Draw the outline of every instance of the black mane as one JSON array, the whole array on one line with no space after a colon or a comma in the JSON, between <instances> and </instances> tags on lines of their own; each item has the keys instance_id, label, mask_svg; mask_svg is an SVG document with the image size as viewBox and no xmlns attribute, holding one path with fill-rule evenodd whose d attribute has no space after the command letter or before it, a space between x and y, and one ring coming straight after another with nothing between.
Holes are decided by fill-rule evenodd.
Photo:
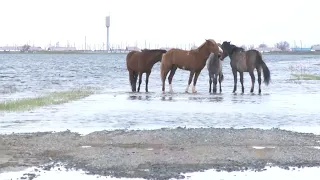
<instances>
[{"instance_id":1,"label":"black mane","mask_svg":"<svg viewBox=\"0 0 320 180\"><path fill-rule=\"evenodd\" d=\"M237 52L244 52L245 50L244 48L236 46L237 45L232 44L229 42L226 41L224 42L223 43L224 46L228 52L229 56L230 55Z\"/></svg>"},{"instance_id":2,"label":"black mane","mask_svg":"<svg viewBox=\"0 0 320 180\"><path fill-rule=\"evenodd\" d=\"M167 51L168 50L158 49L144 49L140 51L145 52L157 52L166 53Z\"/></svg>"},{"instance_id":3,"label":"black mane","mask_svg":"<svg viewBox=\"0 0 320 180\"><path fill-rule=\"evenodd\" d=\"M246 50L245 49L241 47L239 47L235 45L231 44L231 53L237 52L241 52Z\"/></svg>"}]
</instances>

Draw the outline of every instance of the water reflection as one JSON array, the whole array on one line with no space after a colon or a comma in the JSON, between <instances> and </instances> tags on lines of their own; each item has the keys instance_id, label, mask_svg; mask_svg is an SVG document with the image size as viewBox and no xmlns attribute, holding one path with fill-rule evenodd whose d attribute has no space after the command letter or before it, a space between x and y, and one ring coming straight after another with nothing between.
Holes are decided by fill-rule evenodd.
<instances>
[{"instance_id":1,"label":"water reflection","mask_svg":"<svg viewBox=\"0 0 320 180\"><path fill-rule=\"evenodd\" d=\"M167 96L169 97L163 96L161 98L162 101L174 101L172 97L173 96Z\"/></svg>"},{"instance_id":2,"label":"water reflection","mask_svg":"<svg viewBox=\"0 0 320 180\"><path fill-rule=\"evenodd\" d=\"M137 100L150 101L152 97L151 95L129 95L128 100Z\"/></svg>"},{"instance_id":3,"label":"water reflection","mask_svg":"<svg viewBox=\"0 0 320 180\"><path fill-rule=\"evenodd\" d=\"M207 101L208 102L222 102L223 100L223 96L213 96L209 95L211 96L198 96L188 97L188 100L199 102Z\"/></svg>"}]
</instances>

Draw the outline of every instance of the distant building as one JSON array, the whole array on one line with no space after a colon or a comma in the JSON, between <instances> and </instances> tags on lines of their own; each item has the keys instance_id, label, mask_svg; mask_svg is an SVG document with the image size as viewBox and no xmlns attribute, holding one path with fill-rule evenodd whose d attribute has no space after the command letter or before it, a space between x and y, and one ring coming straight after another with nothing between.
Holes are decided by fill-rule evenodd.
<instances>
[{"instance_id":1,"label":"distant building","mask_svg":"<svg viewBox=\"0 0 320 180\"><path fill-rule=\"evenodd\" d=\"M48 51L76 51L76 47L58 47L52 46L48 48Z\"/></svg>"},{"instance_id":2,"label":"distant building","mask_svg":"<svg viewBox=\"0 0 320 180\"><path fill-rule=\"evenodd\" d=\"M313 47L312 45L311 51L320 51L320 45L314 45Z\"/></svg>"},{"instance_id":3,"label":"distant building","mask_svg":"<svg viewBox=\"0 0 320 180\"><path fill-rule=\"evenodd\" d=\"M282 50L276 47L265 47L263 48L253 48L256 50L263 53L264 52L277 52L282 51Z\"/></svg>"},{"instance_id":4,"label":"distant building","mask_svg":"<svg viewBox=\"0 0 320 180\"><path fill-rule=\"evenodd\" d=\"M40 47L31 46L29 49L29 51L42 51L45 50Z\"/></svg>"},{"instance_id":5,"label":"distant building","mask_svg":"<svg viewBox=\"0 0 320 180\"><path fill-rule=\"evenodd\" d=\"M126 48L127 51L131 51L135 50L136 51L140 51L140 48L136 47L132 47L128 46Z\"/></svg>"},{"instance_id":6,"label":"distant building","mask_svg":"<svg viewBox=\"0 0 320 180\"><path fill-rule=\"evenodd\" d=\"M296 48L291 48L291 51L310 51L313 49L309 48L305 48L295 47Z\"/></svg>"},{"instance_id":7,"label":"distant building","mask_svg":"<svg viewBox=\"0 0 320 180\"><path fill-rule=\"evenodd\" d=\"M2 52L9 51L19 51L23 48L20 46L2 46L1 48L0 46L0 51L4 51Z\"/></svg>"}]
</instances>

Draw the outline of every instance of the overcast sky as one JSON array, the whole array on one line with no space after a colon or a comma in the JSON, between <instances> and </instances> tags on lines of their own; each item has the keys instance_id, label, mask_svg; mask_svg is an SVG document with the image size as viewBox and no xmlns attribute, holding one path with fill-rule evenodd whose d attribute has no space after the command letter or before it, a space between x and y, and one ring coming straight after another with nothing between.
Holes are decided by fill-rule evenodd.
<instances>
[{"instance_id":1,"label":"overcast sky","mask_svg":"<svg viewBox=\"0 0 320 180\"><path fill-rule=\"evenodd\" d=\"M132 45L136 42L144 47L145 41L153 48L156 43L159 47L180 45L192 43L199 45L207 38L212 38L219 42L226 40L238 45L247 44L245 45L265 43L273 46L277 41L287 40L292 46L295 40L298 46L301 40L304 45L320 44L319 3L315 0L293 0L289 1L279 0L194 0L92 0L1 0L0 11L0 45L8 45L29 43L41 46L45 46L59 42L61 46L67 45L68 40L71 45L75 44L78 48L84 44L85 36L88 44L99 46L106 42L106 36L105 17L110 13L111 18L110 35L110 45Z\"/></svg>"}]
</instances>

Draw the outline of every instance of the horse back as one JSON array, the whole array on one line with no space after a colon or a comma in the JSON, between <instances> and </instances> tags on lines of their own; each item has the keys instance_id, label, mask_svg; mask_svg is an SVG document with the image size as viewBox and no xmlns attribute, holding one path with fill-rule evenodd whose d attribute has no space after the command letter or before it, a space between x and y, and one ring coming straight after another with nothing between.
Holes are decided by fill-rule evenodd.
<instances>
[{"instance_id":1,"label":"horse back","mask_svg":"<svg viewBox=\"0 0 320 180\"><path fill-rule=\"evenodd\" d=\"M175 64L178 68L188 70L195 67L194 63L195 64L196 62L194 61L196 56L196 52L192 50L189 51L180 49L171 49L165 53L163 60L162 58L163 63L171 66Z\"/></svg>"},{"instance_id":2,"label":"horse back","mask_svg":"<svg viewBox=\"0 0 320 180\"><path fill-rule=\"evenodd\" d=\"M126 57L126 61L127 67L128 70L134 68L132 67L138 64L137 60L138 62L139 54L141 52L137 51L134 51L136 50L129 52Z\"/></svg>"},{"instance_id":3,"label":"horse back","mask_svg":"<svg viewBox=\"0 0 320 180\"><path fill-rule=\"evenodd\" d=\"M222 63L218 56L214 55L216 54L211 53L207 61L207 68L209 73L218 74L221 70L222 72Z\"/></svg>"}]
</instances>

